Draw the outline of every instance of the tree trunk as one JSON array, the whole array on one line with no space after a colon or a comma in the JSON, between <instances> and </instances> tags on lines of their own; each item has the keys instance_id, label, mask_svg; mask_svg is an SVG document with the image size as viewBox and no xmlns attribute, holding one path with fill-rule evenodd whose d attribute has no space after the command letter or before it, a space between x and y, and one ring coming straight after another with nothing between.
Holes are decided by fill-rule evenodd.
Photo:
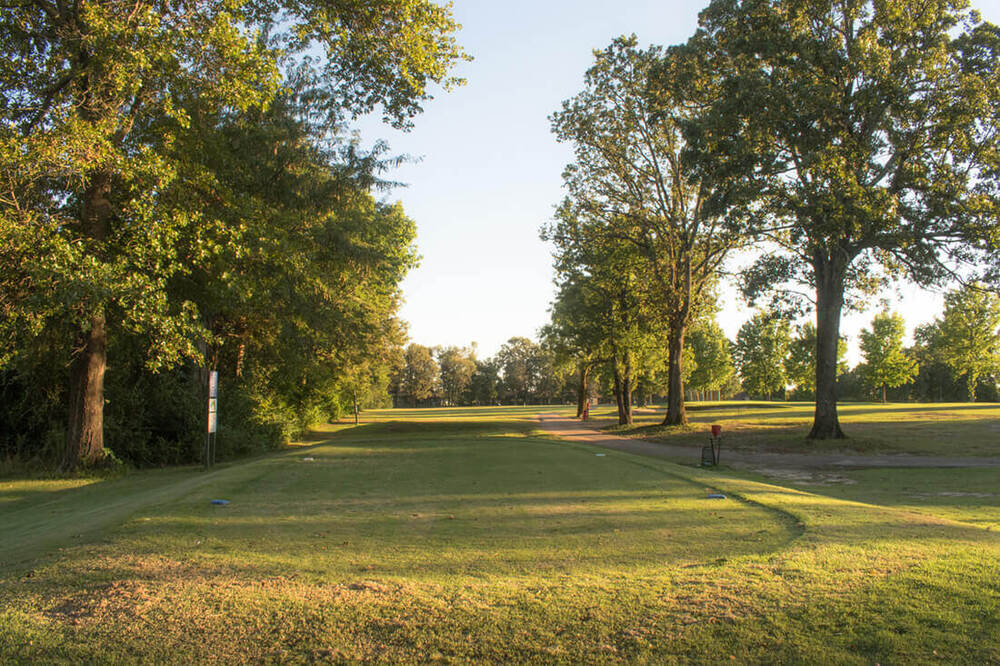
<instances>
[{"instance_id":1,"label":"tree trunk","mask_svg":"<svg viewBox=\"0 0 1000 666\"><path fill-rule=\"evenodd\" d=\"M684 327L672 327L668 341L668 377L667 412L663 425L687 425L687 419L684 398L683 371L683 351L685 332Z\"/></svg>"},{"instance_id":2,"label":"tree trunk","mask_svg":"<svg viewBox=\"0 0 1000 666\"><path fill-rule=\"evenodd\" d=\"M358 399L356 390L352 391L353 402L353 406L355 425L359 425L360 422L359 417L360 412L359 407Z\"/></svg>"},{"instance_id":3,"label":"tree trunk","mask_svg":"<svg viewBox=\"0 0 1000 666\"><path fill-rule=\"evenodd\" d=\"M620 425L629 425L633 423L632 402L632 388L633 378L631 356L631 352L626 352L624 359L624 375L622 381L622 397L623 413L620 418Z\"/></svg>"},{"instance_id":4,"label":"tree trunk","mask_svg":"<svg viewBox=\"0 0 1000 666\"><path fill-rule=\"evenodd\" d=\"M623 397L623 384L622 379L621 366L617 355L614 356L613 363L614 393L617 405L618 412L619 424L623 424L625 416Z\"/></svg>"},{"instance_id":5,"label":"tree trunk","mask_svg":"<svg viewBox=\"0 0 1000 666\"><path fill-rule=\"evenodd\" d=\"M846 437L839 424L837 409L836 380L840 321L844 298L844 275L846 266L842 266L840 261L833 262L817 255L814 264L816 287L817 346L816 353L816 399L813 428L809 434L809 439L838 439Z\"/></svg>"},{"instance_id":6,"label":"tree trunk","mask_svg":"<svg viewBox=\"0 0 1000 666\"><path fill-rule=\"evenodd\" d=\"M975 391L978 377L974 373L970 372L967 375L967 393L969 402L975 402Z\"/></svg>"},{"instance_id":7,"label":"tree trunk","mask_svg":"<svg viewBox=\"0 0 1000 666\"><path fill-rule=\"evenodd\" d=\"M103 430L103 408L104 400L103 387L106 364L107 337L105 320L103 312L92 317L90 330L80 334L81 350L72 362L70 370L69 405L66 447L61 465L62 471L71 471L80 466L89 466L99 461L104 453Z\"/></svg>"},{"instance_id":8,"label":"tree trunk","mask_svg":"<svg viewBox=\"0 0 1000 666\"><path fill-rule=\"evenodd\" d=\"M578 400L576 418L582 418L583 413L588 391L588 378L590 367L590 365L586 363L581 363L579 367Z\"/></svg>"},{"instance_id":9,"label":"tree trunk","mask_svg":"<svg viewBox=\"0 0 1000 666\"><path fill-rule=\"evenodd\" d=\"M883 405L887 403L887 385L884 381L881 386L881 401Z\"/></svg>"},{"instance_id":10,"label":"tree trunk","mask_svg":"<svg viewBox=\"0 0 1000 666\"><path fill-rule=\"evenodd\" d=\"M79 353L71 362L66 446L61 467L65 471L71 471L82 465L91 465L99 461L104 455L103 429L104 377L106 367L107 339L106 321L103 304L89 304L94 311L89 321L89 328L80 330L77 337ZM111 208L109 197L111 177L108 172L93 174L83 194L80 227L83 236L99 242L107 237Z\"/></svg>"}]
</instances>

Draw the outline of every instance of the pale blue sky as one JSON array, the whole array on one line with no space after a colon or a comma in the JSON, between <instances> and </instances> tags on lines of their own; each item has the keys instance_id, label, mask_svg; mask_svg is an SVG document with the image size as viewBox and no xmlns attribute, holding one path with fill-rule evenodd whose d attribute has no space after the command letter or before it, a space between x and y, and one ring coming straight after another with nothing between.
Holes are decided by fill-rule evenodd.
<instances>
[{"instance_id":1,"label":"pale blue sky","mask_svg":"<svg viewBox=\"0 0 1000 666\"><path fill-rule=\"evenodd\" d=\"M538 232L562 197L561 172L572 156L567 146L557 144L549 129L548 116L582 88L583 74L592 62L592 50L605 47L618 35L635 33L642 44L680 44L694 31L702 2L631 0L536 0L455 0L452 12L463 27L457 38L475 60L457 68L468 83L429 102L410 133L400 133L366 122L360 127L366 142L378 137L387 139L393 151L423 158L420 163L403 166L389 176L410 186L393 191L387 198L401 200L408 215L417 222L421 264L403 283L405 302L401 315L409 323L411 340L426 345L479 345L480 356L490 356L512 335L532 337L545 322L553 291L550 248L539 239ZM905 288L901 308L909 326L928 321L940 311L940 296ZM725 298L720 323L732 338L749 314L732 296ZM873 302L873 311L845 316L843 331L851 337L852 362L856 360L855 333L869 322L878 304ZM1000 22L1000 1L974 3L988 21Z\"/></svg>"}]
</instances>

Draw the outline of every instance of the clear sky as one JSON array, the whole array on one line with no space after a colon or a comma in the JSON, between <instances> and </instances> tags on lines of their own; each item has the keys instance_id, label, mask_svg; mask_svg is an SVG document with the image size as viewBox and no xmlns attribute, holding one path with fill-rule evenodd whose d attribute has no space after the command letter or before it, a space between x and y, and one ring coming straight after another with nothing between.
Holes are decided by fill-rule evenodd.
<instances>
[{"instance_id":1,"label":"clear sky","mask_svg":"<svg viewBox=\"0 0 1000 666\"><path fill-rule=\"evenodd\" d=\"M511 336L535 337L537 329L546 322L553 292L550 248L539 239L539 228L552 218L553 208L562 199L561 172L572 157L569 148L554 141L547 117L582 88L583 74L593 61L592 49L605 47L618 35L635 33L642 44L669 45L685 41L697 26L697 14L706 3L674 0L506 0L455 0L452 13L463 26L457 39L476 60L461 64L455 73L466 78L468 84L447 93L437 93L408 134L366 122L360 127L363 139L385 138L394 152L421 158L419 163L405 165L388 176L409 186L390 192L388 200L399 199L417 226L421 264L403 282L405 304L400 315L409 322L411 340L426 345L479 345L480 356L490 356ZM886 295L900 306L909 328L932 319L941 309L941 296L903 286L901 296ZM725 296L719 322L732 339L749 313L729 291ZM856 361L856 334L880 307L876 298L868 312L846 314L842 329L849 337L852 362ZM1000 2L973 2L987 20L1000 23Z\"/></svg>"}]
</instances>

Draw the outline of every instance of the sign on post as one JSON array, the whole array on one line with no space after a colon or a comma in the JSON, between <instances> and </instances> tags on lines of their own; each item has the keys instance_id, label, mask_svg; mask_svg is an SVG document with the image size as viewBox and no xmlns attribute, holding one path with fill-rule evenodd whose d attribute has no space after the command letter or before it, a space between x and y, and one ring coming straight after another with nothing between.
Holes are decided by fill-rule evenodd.
<instances>
[{"instance_id":1,"label":"sign on post","mask_svg":"<svg viewBox=\"0 0 1000 666\"><path fill-rule=\"evenodd\" d=\"M218 388L218 372L213 370L209 372L208 391L208 409L206 438L204 456L205 467L208 468L214 464L215 452L215 435L217 431L217 410Z\"/></svg>"},{"instance_id":2,"label":"sign on post","mask_svg":"<svg viewBox=\"0 0 1000 666\"><path fill-rule=\"evenodd\" d=\"M217 428L217 408L218 386L218 372L213 370L209 374L208 409L208 433L215 433Z\"/></svg>"}]
</instances>

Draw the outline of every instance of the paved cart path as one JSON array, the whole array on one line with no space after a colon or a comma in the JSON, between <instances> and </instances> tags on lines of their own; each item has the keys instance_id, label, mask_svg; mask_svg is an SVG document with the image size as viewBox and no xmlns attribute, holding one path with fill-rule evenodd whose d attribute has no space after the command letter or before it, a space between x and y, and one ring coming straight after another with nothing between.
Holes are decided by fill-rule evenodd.
<instances>
[{"instance_id":1,"label":"paved cart path","mask_svg":"<svg viewBox=\"0 0 1000 666\"><path fill-rule=\"evenodd\" d=\"M922 456L907 454L854 455L831 453L817 454L795 453L753 452L727 450L724 441L719 462L723 465L759 469L844 469L882 467L941 468L1000 467L1000 457L966 457ZM675 445L630 438L619 437L601 432L574 418L562 416L554 413L538 414L542 429L550 434L566 439L645 456L667 459L674 462L696 464L700 461L700 447L696 445Z\"/></svg>"}]
</instances>

